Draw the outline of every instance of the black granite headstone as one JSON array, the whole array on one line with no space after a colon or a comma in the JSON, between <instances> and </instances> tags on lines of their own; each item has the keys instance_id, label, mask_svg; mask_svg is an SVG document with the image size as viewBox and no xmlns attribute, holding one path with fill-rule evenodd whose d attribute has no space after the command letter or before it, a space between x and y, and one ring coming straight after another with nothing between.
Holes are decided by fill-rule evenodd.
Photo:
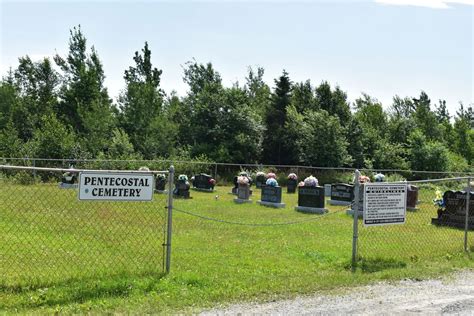
<instances>
[{"instance_id":1,"label":"black granite headstone","mask_svg":"<svg viewBox=\"0 0 474 316\"><path fill-rule=\"evenodd\" d=\"M262 191L261 200L262 202L281 203L282 197L282 188L280 187L274 187L265 185L261 187Z\"/></svg>"},{"instance_id":2,"label":"black granite headstone","mask_svg":"<svg viewBox=\"0 0 474 316\"><path fill-rule=\"evenodd\" d=\"M308 207L313 208L324 208L325 206L324 191L323 187L302 186L298 188L298 206Z\"/></svg>"},{"instance_id":3,"label":"black granite headstone","mask_svg":"<svg viewBox=\"0 0 474 316\"><path fill-rule=\"evenodd\" d=\"M288 179L287 182L287 193L294 193L296 192L296 188L298 183L297 180L292 179Z\"/></svg>"},{"instance_id":4,"label":"black granite headstone","mask_svg":"<svg viewBox=\"0 0 474 316\"><path fill-rule=\"evenodd\" d=\"M438 209L438 214L437 218L432 218L432 224L436 225L463 228L465 227L466 204L467 196L467 192L463 191L446 191L443 196L445 207ZM474 192L471 192L470 195L469 206L468 229L474 229L474 215L472 210L474 209Z\"/></svg>"},{"instance_id":5,"label":"black granite headstone","mask_svg":"<svg viewBox=\"0 0 474 316\"><path fill-rule=\"evenodd\" d=\"M166 178L164 177L156 177L155 182L155 190L160 191L165 191L166 182L167 182Z\"/></svg>"},{"instance_id":6,"label":"black granite headstone","mask_svg":"<svg viewBox=\"0 0 474 316\"><path fill-rule=\"evenodd\" d=\"M213 190L214 188L214 184L211 183L211 181L212 177L209 175L202 173L194 176L193 185L194 188L206 190Z\"/></svg>"},{"instance_id":7,"label":"black granite headstone","mask_svg":"<svg viewBox=\"0 0 474 316\"><path fill-rule=\"evenodd\" d=\"M352 185L340 183L338 184L332 184L331 189L331 200L345 202L351 203L354 198L354 189L353 185Z\"/></svg>"},{"instance_id":8,"label":"black granite headstone","mask_svg":"<svg viewBox=\"0 0 474 316\"><path fill-rule=\"evenodd\" d=\"M256 177L256 186L257 188L261 188L264 184L265 186L266 180L265 175L260 175Z\"/></svg>"},{"instance_id":9,"label":"black granite headstone","mask_svg":"<svg viewBox=\"0 0 474 316\"><path fill-rule=\"evenodd\" d=\"M180 180L178 180L178 182L176 184L175 189L173 192L174 196L180 198L190 198L190 194L189 190L190 186L188 182Z\"/></svg>"}]
</instances>

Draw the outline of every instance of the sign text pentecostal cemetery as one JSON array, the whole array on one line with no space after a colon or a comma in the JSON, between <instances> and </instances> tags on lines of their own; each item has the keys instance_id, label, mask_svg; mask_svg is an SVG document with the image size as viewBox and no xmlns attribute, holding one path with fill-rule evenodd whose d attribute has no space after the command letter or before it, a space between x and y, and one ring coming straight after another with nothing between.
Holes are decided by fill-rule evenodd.
<instances>
[{"instance_id":1,"label":"sign text pentecostal cemetery","mask_svg":"<svg viewBox=\"0 0 474 316\"><path fill-rule=\"evenodd\" d=\"M81 172L79 178L79 200L103 200L126 201L151 201L153 197L153 174L127 173L112 173L90 172Z\"/></svg>"},{"instance_id":2,"label":"sign text pentecostal cemetery","mask_svg":"<svg viewBox=\"0 0 474 316\"><path fill-rule=\"evenodd\" d=\"M371 183L364 186L364 195L363 220L365 226L397 224L404 224L406 219L406 208L407 184L389 183Z\"/></svg>"}]
</instances>

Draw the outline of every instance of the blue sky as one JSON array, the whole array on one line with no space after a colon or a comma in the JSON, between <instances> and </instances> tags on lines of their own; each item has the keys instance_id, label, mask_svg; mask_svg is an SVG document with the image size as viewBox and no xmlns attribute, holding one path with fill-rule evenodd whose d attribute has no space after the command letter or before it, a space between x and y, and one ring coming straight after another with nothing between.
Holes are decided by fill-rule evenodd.
<instances>
[{"instance_id":1,"label":"blue sky","mask_svg":"<svg viewBox=\"0 0 474 316\"><path fill-rule=\"evenodd\" d=\"M70 28L80 23L89 43L95 46L104 65L110 96L115 97L123 87L123 71L131 65L134 52L142 48L145 40L149 42L154 65L163 70L162 87L168 92L174 89L183 96L188 88L182 81L184 63L194 58L199 62L211 62L221 74L226 86L238 81L244 84L248 66L261 66L265 68L265 80L273 87L273 81L285 68L294 82L310 79L314 85L324 80L340 85L352 101L364 91L389 106L394 95L416 96L424 89L435 103L440 98L446 99L452 115L458 107L458 101L468 104L474 102L473 24L474 0L415 0L317 1L261 1L256 3L248 1L180 1L171 2L155 1L91 1L87 2L45 1L1 1L0 73L4 75L10 66L15 67L19 56L28 55L35 59L56 54L66 55Z\"/></svg>"}]
</instances>

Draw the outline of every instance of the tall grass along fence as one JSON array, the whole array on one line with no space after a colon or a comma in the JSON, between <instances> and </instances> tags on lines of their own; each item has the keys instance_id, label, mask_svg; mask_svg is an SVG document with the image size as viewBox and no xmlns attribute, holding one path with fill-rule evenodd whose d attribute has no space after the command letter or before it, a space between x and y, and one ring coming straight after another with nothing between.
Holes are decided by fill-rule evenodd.
<instances>
[{"instance_id":1,"label":"tall grass along fence","mask_svg":"<svg viewBox=\"0 0 474 316\"><path fill-rule=\"evenodd\" d=\"M114 276L159 275L165 272L166 235L168 195L159 195L155 194L152 201L79 201L75 188L61 188L57 180L66 169L0 166L0 288L12 290L27 287L48 287L76 280L109 278ZM167 174L168 170L159 172Z\"/></svg>"}]
</instances>

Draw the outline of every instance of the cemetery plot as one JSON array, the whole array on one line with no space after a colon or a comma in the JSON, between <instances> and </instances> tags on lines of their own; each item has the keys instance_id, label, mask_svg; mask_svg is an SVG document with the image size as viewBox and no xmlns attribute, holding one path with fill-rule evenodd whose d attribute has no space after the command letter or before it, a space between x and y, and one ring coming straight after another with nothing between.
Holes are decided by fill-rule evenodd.
<instances>
[{"instance_id":1,"label":"cemetery plot","mask_svg":"<svg viewBox=\"0 0 474 316\"><path fill-rule=\"evenodd\" d=\"M202 191L206 191L210 192L214 191L215 181L211 176L203 173L197 175L195 175L192 180L193 189L199 190Z\"/></svg>"},{"instance_id":2,"label":"cemetery plot","mask_svg":"<svg viewBox=\"0 0 474 316\"><path fill-rule=\"evenodd\" d=\"M466 214L466 208L467 192L463 191L446 191L443 196L444 205L439 208L437 212L437 217L432 219L432 224L440 226L446 226L459 228L463 229L465 228ZM470 211L468 219L468 229L473 230L474 228L474 215L472 211ZM474 209L474 198L473 196L474 192L470 192L469 207L470 210Z\"/></svg>"},{"instance_id":3,"label":"cemetery plot","mask_svg":"<svg viewBox=\"0 0 474 316\"><path fill-rule=\"evenodd\" d=\"M351 205L352 202L354 198L354 186L352 185L340 183L339 184L335 184L331 185L331 191L329 203L331 205L341 205L346 206Z\"/></svg>"},{"instance_id":4,"label":"cemetery plot","mask_svg":"<svg viewBox=\"0 0 474 316\"><path fill-rule=\"evenodd\" d=\"M261 187L261 200L256 203L266 206L274 207L278 208L282 208L286 206L285 205L282 201L282 187L275 187L266 185Z\"/></svg>"},{"instance_id":5,"label":"cemetery plot","mask_svg":"<svg viewBox=\"0 0 474 316\"><path fill-rule=\"evenodd\" d=\"M297 211L310 213L323 214L329 211L325 208L325 202L324 187L318 187L302 186L298 188L298 205L296 208Z\"/></svg>"}]
</instances>

